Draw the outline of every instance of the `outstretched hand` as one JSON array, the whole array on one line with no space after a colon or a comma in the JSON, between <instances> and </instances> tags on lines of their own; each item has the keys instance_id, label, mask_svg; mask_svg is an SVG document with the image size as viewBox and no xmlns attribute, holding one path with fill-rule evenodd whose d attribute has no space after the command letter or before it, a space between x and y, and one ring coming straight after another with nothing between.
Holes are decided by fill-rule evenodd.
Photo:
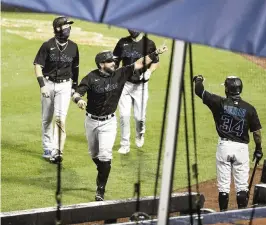
<instances>
[{"instance_id":1,"label":"outstretched hand","mask_svg":"<svg viewBox=\"0 0 266 225\"><path fill-rule=\"evenodd\" d=\"M202 75L197 75L193 77L193 82L200 81L204 81L204 79Z\"/></svg>"},{"instance_id":2,"label":"outstretched hand","mask_svg":"<svg viewBox=\"0 0 266 225\"><path fill-rule=\"evenodd\" d=\"M161 54L168 50L167 46L165 44L161 45L156 51L156 54Z\"/></svg>"}]
</instances>

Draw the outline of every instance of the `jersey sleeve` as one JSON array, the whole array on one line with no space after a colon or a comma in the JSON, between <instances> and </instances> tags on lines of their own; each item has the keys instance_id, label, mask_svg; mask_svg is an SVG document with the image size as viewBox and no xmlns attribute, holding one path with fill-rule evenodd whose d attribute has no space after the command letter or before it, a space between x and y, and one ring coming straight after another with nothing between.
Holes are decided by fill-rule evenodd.
<instances>
[{"instance_id":1,"label":"jersey sleeve","mask_svg":"<svg viewBox=\"0 0 266 225\"><path fill-rule=\"evenodd\" d=\"M82 96L84 96L86 93L90 88L89 79L90 81L89 75L91 74L89 74L85 76L81 81L76 90L76 92L80 94Z\"/></svg>"},{"instance_id":2,"label":"jersey sleeve","mask_svg":"<svg viewBox=\"0 0 266 225\"><path fill-rule=\"evenodd\" d=\"M34 64L38 64L42 66L43 67L45 67L45 62L48 55L48 43L46 42L44 43L43 43L39 50L40 51L38 51L33 64L36 65Z\"/></svg>"},{"instance_id":3,"label":"jersey sleeve","mask_svg":"<svg viewBox=\"0 0 266 225\"><path fill-rule=\"evenodd\" d=\"M76 45L76 54L74 58L73 59L72 67L79 67L79 52L78 45Z\"/></svg>"},{"instance_id":4,"label":"jersey sleeve","mask_svg":"<svg viewBox=\"0 0 266 225\"><path fill-rule=\"evenodd\" d=\"M212 110L220 106L220 103L222 99L222 97L211 93L205 90L204 89L202 96L203 103L205 104Z\"/></svg>"},{"instance_id":5,"label":"jersey sleeve","mask_svg":"<svg viewBox=\"0 0 266 225\"><path fill-rule=\"evenodd\" d=\"M133 62L133 64L119 68L120 71L121 69L121 73L123 77L123 78L125 81L126 82L130 76L131 77L134 73L134 69L135 65Z\"/></svg>"},{"instance_id":6,"label":"jersey sleeve","mask_svg":"<svg viewBox=\"0 0 266 225\"><path fill-rule=\"evenodd\" d=\"M73 59L72 68L72 72L73 76L72 79L74 83L77 83L78 82L79 70L79 50L77 44L76 46L76 54L74 58Z\"/></svg>"},{"instance_id":7,"label":"jersey sleeve","mask_svg":"<svg viewBox=\"0 0 266 225\"><path fill-rule=\"evenodd\" d=\"M251 124L249 124L250 130L250 132L253 132L261 129L262 128L257 112L255 108L253 107L249 123Z\"/></svg>"},{"instance_id":8,"label":"jersey sleeve","mask_svg":"<svg viewBox=\"0 0 266 225\"><path fill-rule=\"evenodd\" d=\"M121 60L122 52L122 39L120 39L116 45L114 49L113 54L116 58L116 65L119 66Z\"/></svg>"},{"instance_id":9,"label":"jersey sleeve","mask_svg":"<svg viewBox=\"0 0 266 225\"><path fill-rule=\"evenodd\" d=\"M151 53L156 51L156 46L154 42L150 40L148 51L148 54L152 54ZM158 63L159 61L159 56L157 56L156 59L154 59L152 63Z\"/></svg>"}]
</instances>

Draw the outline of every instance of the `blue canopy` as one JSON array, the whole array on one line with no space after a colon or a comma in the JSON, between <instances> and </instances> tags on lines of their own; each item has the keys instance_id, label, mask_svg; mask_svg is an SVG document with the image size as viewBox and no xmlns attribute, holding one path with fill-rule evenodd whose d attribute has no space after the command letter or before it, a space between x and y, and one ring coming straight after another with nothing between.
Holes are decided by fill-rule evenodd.
<instances>
[{"instance_id":1,"label":"blue canopy","mask_svg":"<svg viewBox=\"0 0 266 225\"><path fill-rule=\"evenodd\" d=\"M2 2L13 5L28 8L36 11L59 14L94 22L98 22L126 28L133 28L145 32L167 37L211 46L254 55L266 57L266 0L131 0L50 0L2 0Z\"/></svg>"}]
</instances>

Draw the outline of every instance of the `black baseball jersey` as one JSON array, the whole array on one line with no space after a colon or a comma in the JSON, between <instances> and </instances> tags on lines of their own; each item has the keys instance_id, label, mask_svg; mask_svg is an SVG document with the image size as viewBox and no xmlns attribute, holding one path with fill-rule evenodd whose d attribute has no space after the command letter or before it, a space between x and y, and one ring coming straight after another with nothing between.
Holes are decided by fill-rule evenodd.
<instances>
[{"instance_id":1,"label":"black baseball jersey","mask_svg":"<svg viewBox=\"0 0 266 225\"><path fill-rule=\"evenodd\" d=\"M217 131L219 136L223 138L227 138L233 141L243 143L249 143L249 131L252 132L259 130L262 128L255 108L251 105L243 100L239 97L238 99L233 99L232 97L224 98L220 96L213 94L209 93L208 91L204 91L202 95L202 99L204 104L208 106L212 112L215 122Z\"/></svg>"},{"instance_id":2,"label":"black baseball jersey","mask_svg":"<svg viewBox=\"0 0 266 225\"><path fill-rule=\"evenodd\" d=\"M128 66L119 68L110 76L104 76L104 74L97 69L92 71L82 79L76 91L78 93L83 97L87 92L87 106L86 111L91 114L97 116L104 116L109 115L115 112L123 89L124 85L129 77L133 75L134 69L134 64Z\"/></svg>"},{"instance_id":3,"label":"black baseball jersey","mask_svg":"<svg viewBox=\"0 0 266 225\"><path fill-rule=\"evenodd\" d=\"M118 65L122 59L122 66L126 66L131 64L138 60L138 59L143 57L145 56L144 54L148 55L156 50L156 46L154 42L148 38L144 36L141 40L137 42L133 41L131 37L130 36L123 38L119 40L113 52L114 56L118 57ZM147 70L150 66L149 64L148 66L139 70L135 70L134 74L130 77L128 81L135 83L147 82L148 81L143 81L139 78L141 74ZM157 57L157 59L151 63L155 63L159 62L159 57ZM147 45L146 50L148 51L144 52L144 50L145 44Z\"/></svg>"},{"instance_id":4,"label":"black baseball jersey","mask_svg":"<svg viewBox=\"0 0 266 225\"><path fill-rule=\"evenodd\" d=\"M77 44L70 40L67 41L66 45L62 46L56 43L56 38L51 38L51 39L43 43L38 52L34 60L34 64L38 64L42 66L42 71L44 76L48 76L55 79L65 79L72 78L75 83L78 79L78 74L74 73L75 69L79 66L79 52Z\"/></svg>"}]
</instances>

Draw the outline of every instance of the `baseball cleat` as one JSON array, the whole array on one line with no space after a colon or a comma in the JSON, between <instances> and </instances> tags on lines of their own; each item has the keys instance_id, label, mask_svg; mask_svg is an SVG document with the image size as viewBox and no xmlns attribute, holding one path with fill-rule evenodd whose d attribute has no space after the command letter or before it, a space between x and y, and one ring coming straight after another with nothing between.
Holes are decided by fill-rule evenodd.
<instances>
[{"instance_id":1,"label":"baseball cleat","mask_svg":"<svg viewBox=\"0 0 266 225\"><path fill-rule=\"evenodd\" d=\"M104 201L104 196L98 193L97 193L95 197L95 201Z\"/></svg>"},{"instance_id":2,"label":"baseball cleat","mask_svg":"<svg viewBox=\"0 0 266 225\"><path fill-rule=\"evenodd\" d=\"M103 187L97 187L97 189L95 197L95 201L104 201L104 193L105 191Z\"/></svg>"},{"instance_id":3,"label":"baseball cleat","mask_svg":"<svg viewBox=\"0 0 266 225\"><path fill-rule=\"evenodd\" d=\"M55 164L63 161L63 159L62 155L58 156L60 155L56 155L52 157L50 157L50 161L51 163L55 163Z\"/></svg>"},{"instance_id":4,"label":"baseball cleat","mask_svg":"<svg viewBox=\"0 0 266 225\"><path fill-rule=\"evenodd\" d=\"M144 145L144 135L142 134L139 135L141 136L136 137L135 142L136 146L140 148Z\"/></svg>"},{"instance_id":5,"label":"baseball cleat","mask_svg":"<svg viewBox=\"0 0 266 225\"><path fill-rule=\"evenodd\" d=\"M121 146L118 151L118 153L122 154L126 154L130 152L130 150L129 146Z\"/></svg>"},{"instance_id":6,"label":"baseball cleat","mask_svg":"<svg viewBox=\"0 0 266 225\"><path fill-rule=\"evenodd\" d=\"M44 150L44 152L42 156L44 159L49 160L51 157L51 151L49 150Z\"/></svg>"}]
</instances>

